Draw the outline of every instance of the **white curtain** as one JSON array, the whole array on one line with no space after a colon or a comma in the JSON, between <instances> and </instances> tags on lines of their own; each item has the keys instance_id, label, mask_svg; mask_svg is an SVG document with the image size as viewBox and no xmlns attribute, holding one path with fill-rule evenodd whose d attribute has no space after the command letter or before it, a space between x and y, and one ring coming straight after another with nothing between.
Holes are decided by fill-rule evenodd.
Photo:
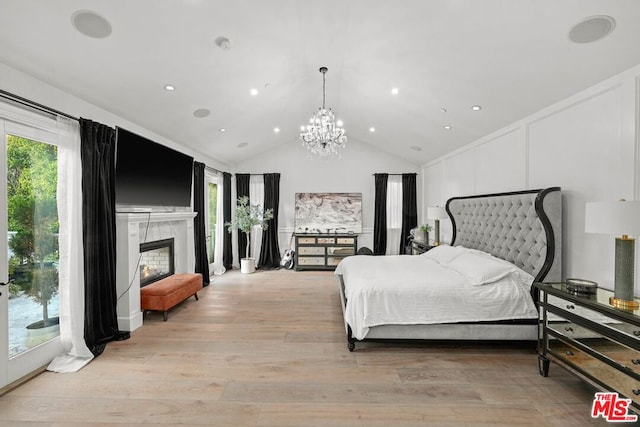
<instances>
[{"instance_id":1,"label":"white curtain","mask_svg":"<svg viewBox=\"0 0 640 427\"><path fill-rule=\"evenodd\" d=\"M60 302L59 313L61 342L66 353L55 358L46 369L56 372L76 372L92 360L93 356L84 341L84 293L82 215L82 177L79 122L60 117L57 121L58 139L58 172L57 195L59 222L59 288Z\"/></svg>"},{"instance_id":2,"label":"white curtain","mask_svg":"<svg viewBox=\"0 0 640 427\"><path fill-rule=\"evenodd\" d=\"M218 173L218 174L208 176L208 181L216 185L217 189L216 217L215 234L215 242L213 258L213 263L210 264L210 271L215 275L222 275L226 270L223 264L223 249L224 229L223 206L223 179L222 174ZM206 227L210 227L209 223ZM209 205L207 202L207 209Z\"/></svg>"},{"instance_id":3,"label":"white curtain","mask_svg":"<svg viewBox=\"0 0 640 427\"><path fill-rule=\"evenodd\" d=\"M387 185L386 215L387 217L387 236L386 255L398 255L403 236L401 236L402 222L402 200L403 196L402 185L402 175L389 175Z\"/></svg>"},{"instance_id":4,"label":"white curtain","mask_svg":"<svg viewBox=\"0 0 640 427\"><path fill-rule=\"evenodd\" d=\"M263 175L250 175L249 192L250 205L260 205L261 208L264 208L264 179ZM258 226L252 228L250 239L250 257L254 258L256 262L256 268L258 265L258 261L260 257L261 244L262 240L262 227Z\"/></svg>"}]
</instances>

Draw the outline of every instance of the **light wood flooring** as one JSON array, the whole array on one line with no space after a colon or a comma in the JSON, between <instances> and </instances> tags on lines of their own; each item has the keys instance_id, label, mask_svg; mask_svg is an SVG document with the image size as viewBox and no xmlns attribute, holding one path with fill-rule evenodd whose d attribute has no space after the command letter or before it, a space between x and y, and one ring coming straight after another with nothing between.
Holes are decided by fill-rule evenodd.
<instances>
[{"instance_id":1,"label":"light wood flooring","mask_svg":"<svg viewBox=\"0 0 640 427\"><path fill-rule=\"evenodd\" d=\"M151 313L127 341L109 343L104 353L77 374L44 373L0 397L0 426L116 426L146 424L157 425L255 426L555 426L608 425L604 420L590 418L594 389L552 363L549 378L539 376L534 343L391 342L359 343L355 353L347 350L337 286L332 272L300 272L281 270L244 275L234 270L214 279L210 286L199 293L200 301L191 298L171 311L167 322L163 322L161 314Z\"/></svg>"}]
</instances>

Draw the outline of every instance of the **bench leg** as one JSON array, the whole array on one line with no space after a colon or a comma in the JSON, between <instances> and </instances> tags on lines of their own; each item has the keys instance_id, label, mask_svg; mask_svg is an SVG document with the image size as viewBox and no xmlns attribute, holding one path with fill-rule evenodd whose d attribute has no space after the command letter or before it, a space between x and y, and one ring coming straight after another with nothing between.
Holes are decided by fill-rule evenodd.
<instances>
[{"instance_id":1,"label":"bench leg","mask_svg":"<svg viewBox=\"0 0 640 427\"><path fill-rule=\"evenodd\" d=\"M168 311L164 310L166 311L163 311L163 317L164 321L167 321L168 315Z\"/></svg>"},{"instance_id":2,"label":"bench leg","mask_svg":"<svg viewBox=\"0 0 640 427\"><path fill-rule=\"evenodd\" d=\"M195 300L198 301L199 299L197 292L193 295L195 296Z\"/></svg>"}]
</instances>

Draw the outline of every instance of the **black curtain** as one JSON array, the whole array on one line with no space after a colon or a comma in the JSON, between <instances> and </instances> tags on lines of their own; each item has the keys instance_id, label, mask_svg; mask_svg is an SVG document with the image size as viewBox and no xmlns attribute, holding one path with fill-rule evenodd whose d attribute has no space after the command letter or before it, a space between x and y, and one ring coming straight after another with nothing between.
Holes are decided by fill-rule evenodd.
<instances>
[{"instance_id":1,"label":"black curtain","mask_svg":"<svg viewBox=\"0 0 640 427\"><path fill-rule=\"evenodd\" d=\"M95 356L101 354L109 341L125 338L126 334L119 334L117 321L116 260L115 176L115 130L105 125L84 119L80 119L81 143L82 185L83 239L85 290L85 315L84 336L87 346Z\"/></svg>"},{"instance_id":2,"label":"black curtain","mask_svg":"<svg viewBox=\"0 0 640 427\"><path fill-rule=\"evenodd\" d=\"M229 226L227 225L231 220L231 178L231 174L227 172L223 172L223 219L224 223L223 244L223 264L225 269L228 270L232 269L233 256L232 253L232 236L229 230Z\"/></svg>"},{"instance_id":3,"label":"black curtain","mask_svg":"<svg viewBox=\"0 0 640 427\"><path fill-rule=\"evenodd\" d=\"M386 253L387 235L386 201L387 197L387 190L388 174L384 173L377 173L375 176L375 194L374 217L374 249L373 251L375 255L383 255Z\"/></svg>"},{"instance_id":4,"label":"black curtain","mask_svg":"<svg viewBox=\"0 0 640 427\"><path fill-rule=\"evenodd\" d=\"M267 222L268 228L263 231L259 264L261 268L278 268L281 260L278 238L278 218L279 196L279 191L280 173L269 173L264 175L264 210L273 209L273 218Z\"/></svg>"},{"instance_id":5,"label":"black curtain","mask_svg":"<svg viewBox=\"0 0 640 427\"><path fill-rule=\"evenodd\" d=\"M403 197L402 202L402 223L400 249L400 255L405 253L406 240L410 233L411 229L417 226L417 211L416 188L416 173L402 173L402 180Z\"/></svg>"},{"instance_id":6,"label":"black curtain","mask_svg":"<svg viewBox=\"0 0 640 427\"><path fill-rule=\"evenodd\" d=\"M236 174L236 195L238 199L244 196L249 197L250 174ZM242 232L238 231L238 261L246 257L247 241L247 236Z\"/></svg>"},{"instance_id":7,"label":"black curtain","mask_svg":"<svg viewBox=\"0 0 640 427\"><path fill-rule=\"evenodd\" d=\"M202 273L203 286L208 286L210 282L209 273L209 264L207 251L206 234L205 201L205 163L194 162L193 167L193 201L194 209L197 214L194 218L194 235L195 257L195 273Z\"/></svg>"}]
</instances>

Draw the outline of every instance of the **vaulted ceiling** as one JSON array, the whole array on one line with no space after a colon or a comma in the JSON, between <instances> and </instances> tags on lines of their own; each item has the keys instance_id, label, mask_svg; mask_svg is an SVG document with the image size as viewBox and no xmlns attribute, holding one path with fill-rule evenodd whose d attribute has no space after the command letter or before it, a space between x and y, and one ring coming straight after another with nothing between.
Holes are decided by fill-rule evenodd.
<instances>
[{"instance_id":1,"label":"vaulted ceiling","mask_svg":"<svg viewBox=\"0 0 640 427\"><path fill-rule=\"evenodd\" d=\"M325 0L320 2L300 0L28 0L2 0L0 7L0 62L25 72L181 144L229 164L298 139L300 127L322 103L322 76L317 69L326 65L326 103L343 122L349 139L375 146L419 165L457 148L596 83L640 63L640 0ZM568 37L572 27L589 17L607 15L615 20L612 33L592 43L575 43ZM72 24L75 14L82 10L94 12L110 23L110 35L100 38L84 35ZM96 22L83 21L91 32ZM229 39L226 50L220 39Z\"/></svg>"}]
</instances>

